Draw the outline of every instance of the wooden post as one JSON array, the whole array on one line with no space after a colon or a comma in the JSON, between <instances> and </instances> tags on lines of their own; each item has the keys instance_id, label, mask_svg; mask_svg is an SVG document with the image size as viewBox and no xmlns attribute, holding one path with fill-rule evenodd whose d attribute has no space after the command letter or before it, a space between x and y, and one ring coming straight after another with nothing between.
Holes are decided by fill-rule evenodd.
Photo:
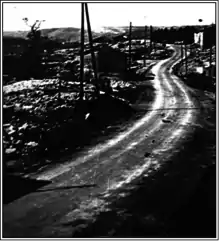
<instances>
[{"instance_id":1,"label":"wooden post","mask_svg":"<svg viewBox=\"0 0 220 241\"><path fill-rule=\"evenodd\" d=\"M85 4L85 8L87 21L88 33L90 47L91 53L92 63L94 74L95 80L95 84L97 95L98 97L99 93L99 88L98 81L97 70L96 61L93 45L93 41L91 28L89 15L88 6L86 2Z\"/></svg>"},{"instance_id":2,"label":"wooden post","mask_svg":"<svg viewBox=\"0 0 220 241\"><path fill-rule=\"evenodd\" d=\"M144 33L144 67L146 67L146 51L147 47L146 43L147 35L147 26L145 26Z\"/></svg>"},{"instance_id":3,"label":"wooden post","mask_svg":"<svg viewBox=\"0 0 220 241\"><path fill-rule=\"evenodd\" d=\"M80 99L82 102L84 95L84 86L83 88L84 82L83 84L84 80L84 3L81 3L81 42L80 59Z\"/></svg>"},{"instance_id":4,"label":"wooden post","mask_svg":"<svg viewBox=\"0 0 220 241\"><path fill-rule=\"evenodd\" d=\"M131 68L131 51L132 37L132 22L130 22L129 35L129 71Z\"/></svg>"},{"instance_id":5,"label":"wooden post","mask_svg":"<svg viewBox=\"0 0 220 241\"><path fill-rule=\"evenodd\" d=\"M186 76L188 72L187 59L187 47L185 43L185 76Z\"/></svg>"},{"instance_id":6,"label":"wooden post","mask_svg":"<svg viewBox=\"0 0 220 241\"><path fill-rule=\"evenodd\" d=\"M149 55L152 51L152 38L153 28L154 27L150 26L150 50Z\"/></svg>"}]
</instances>

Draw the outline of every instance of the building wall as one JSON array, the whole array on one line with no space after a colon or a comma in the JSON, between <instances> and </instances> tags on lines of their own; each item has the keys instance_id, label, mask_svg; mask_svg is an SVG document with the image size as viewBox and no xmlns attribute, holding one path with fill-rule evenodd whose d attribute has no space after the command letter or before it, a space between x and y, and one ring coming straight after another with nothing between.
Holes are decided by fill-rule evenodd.
<instances>
[{"instance_id":1,"label":"building wall","mask_svg":"<svg viewBox=\"0 0 220 241\"><path fill-rule=\"evenodd\" d=\"M198 32L200 33L194 33L194 43L201 45L200 46L200 48L203 48L203 32Z\"/></svg>"}]
</instances>

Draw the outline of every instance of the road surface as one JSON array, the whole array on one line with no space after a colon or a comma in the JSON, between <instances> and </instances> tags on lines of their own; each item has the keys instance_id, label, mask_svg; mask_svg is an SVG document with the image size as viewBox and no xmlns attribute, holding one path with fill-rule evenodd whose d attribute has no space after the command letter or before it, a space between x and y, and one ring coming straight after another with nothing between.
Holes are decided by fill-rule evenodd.
<instances>
[{"instance_id":1,"label":"road surface","mask_svg":"<svg viewBox=\"0 0 220 241\"><path fill-rule=\"evenodd\" d=\"M72 159L67 163L47 171L37 176L37 180L46 180L51 181L51 183L39 189L35 192L27 195L9 204L3 206L3 237L30 238L57 237L71 237L72 233L72 227L65 228L66 223L74 222L80 225L93 221L99 213L106 210L106 205L109 201L112 195L124 196L123 187L130 184L136 179L141 176L147 176L149 173L158 169L166 163L175 151L179 151L179 147L186 136L193 131L192 125L195 121L198 110L193 102L187 89L184 85L177 77L172 74L172 67L180 60L180 51L178 47L175 47L175 52L171 58L161 61L153 67L152 71L155 75L153 82L156 92L156 97L151 109L145 116L136 122L127 130L103 144L101 144ZM144 102L140 108L145 108Z\"/></svg>"}]
</instances>

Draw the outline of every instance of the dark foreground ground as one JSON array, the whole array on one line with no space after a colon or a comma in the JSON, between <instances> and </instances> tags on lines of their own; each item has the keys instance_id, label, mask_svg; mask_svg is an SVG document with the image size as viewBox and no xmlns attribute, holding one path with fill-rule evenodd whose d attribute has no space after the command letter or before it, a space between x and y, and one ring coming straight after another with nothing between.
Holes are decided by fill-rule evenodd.
<instances>
[{"instance_id":1,"label":"dark foreground ground","mask_svg":"<svg viewBox=\"0 0 220 241\"><path fill-rule=\"evenodd\" d=\"M203 152L200 152L200 158L195 156L199 154L188 150L184 154L178 155L170 162L165 169L154 175L150 178L142 178L131 191L127 190L129 193L127 197L121 200L115 198L113 211L102 213L96 222L86 230L82 230L73 234L75 236L135 236L165 236L184 237L188 236L197 237L215 237L216 224L215 220L216 208L215 169L215 164L209 164L206 162L212 158ZM117 209L124 210L122 215L117 214ZM201 132L197 135L201 136L205 135Z\"/></svg>"},{"instance_id":2,"label":"dark foreground ground","mask_svg":"<svg viewBox=\"0 0 220 241\"><path fill-rule=\"evenodd\" d=\"M128 195L125 197L121 197L116 193L111 197L112 201L107 211L101 212L95 222L88 226L79 225L79 223L66 223L63 232L68 227L73 230L72 237L88 238L95 237L140 237L144 238L148 237L159 238L216 238L216 165L215 161L216 141L215 116L215 107L207 113L210 117L209 122L205 124L202 118L194 133L186 139L186 144L178 149L182 150L176 154L160 169L147 177L143 176L130 185L127 185L123 191ZM20 183L15 177L10 177L10 181L4 189L4 193L5 203L10 202L10 197L9 193L15 195L18 190L19 195L23 195L27 192L31 192L49 183L45 181L35 181L25 182L21 179ZM15 189L15 182L17 185Z\"/></svg>"},{"instance_id":3,"label":"dark foreground ground","mask_svg":"<svg viewBox=\"0 0 220 241\"><path fill-rule=\"evenodd\" d=\"M143 175L132 183L128 184L122 189L126 196L119 195L122 190L118 190L112 194L107 210L100 213L95 221L89 225L84 225L83 221L77 220L77 223L73 222L66 223L59 232L63 233L65 238L65 229L72 230L72 237L76 238L115 237L126 238L124 237L155 238L216 238L216 178L216 147L215 104L207 100L207 96L194 92L195 96L203 103L208 104L210 110L204 109L201 114L202 117L205 113L209 120L208 122L201 117L199 123L194 127L196 132L185 138L184 146L179 146L179 151L172 153L172 158L167 162L159 170L153 171L147 176ZM30 181L29 184L25 183L26 187L29 185L33 193L33 188L37 189L49 183L46 181ZM13 189L14 195L18 187L14 189L15 181L22 191L23 183L14 177L13 182L4 189L6 192ZM4 194L4 197L10 197Z\"/></svg>"}]
</instances>

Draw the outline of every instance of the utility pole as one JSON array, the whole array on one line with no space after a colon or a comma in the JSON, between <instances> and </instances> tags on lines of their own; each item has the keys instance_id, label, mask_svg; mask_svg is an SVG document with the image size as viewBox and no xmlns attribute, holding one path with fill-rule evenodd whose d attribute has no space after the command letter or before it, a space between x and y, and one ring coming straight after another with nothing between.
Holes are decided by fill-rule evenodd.
<instances>
[{"instance_id":1,"label":"utility pole","mask_svg":"<svg viewBox=\"0 0 220 241\"><path fill-rule=\"evenodd\" d=\"M131 50L132 36L132 22L130 22L129 35L129 71L131 68Z\"/></svg>"},{"instance_id":2,"label":"utility pole","mask_svg":"<svg viewBox=\"0 0 220 241\"><path fill-rule=\"evenodd\" d=\"M183 43L181 41L181 62L183 62Z\"/></svg>"},{"instance_id":3,"label":"utility pole","mask_svg":"<svg viewBox=\"0 0 220 241\"><path fill-rule=\"evenodd\" d=\"M144 33L144 67L146 67L146 51L147 47L146 43L147 35L147 26L145 26Z\"/></svg>"},{"instance_id":4,"label":"utility pole","mask_svg":"<svg viewBox=\"0 0 220 241\"><path fill-rule=\"evenodd\" d=\"M84 3L81 3L81 42L80 59L80 99L82 102L84 95L84 88L83 84L84 80Z\"/></svg>"},{"instance_id":5,"label":"utility pole","mask_svg":"<svg viewBox=\"0 0 220 241\"><path fill-rule=\"evenodd\" d=\"M88 33L90 48L91 52L92 64L94 73L95 83L96 90L97 94L98 97L99 94L99 88L98 81L97 70L95 54L94 52L93 41L91 28L89 15L88 6L86 2L85 5L86 17L87 21Z\"/></svg>"},{"instance_id":6,"label":"utility pole","mask_svg":"<svg viewBox=\"0 0 220 241\"><path fill-rule=\"evenodd\" d=\"M185 43L185 76L187 76L188 71L188 67L187 64L188 66L187 61L187 46Z\"/></svg>"},{"instance_id":7,"label":"utility pole","mask_svg":"<svg viewBox=\"0 0 220 241\"><path fill-rule=\"evenodd\" d=\"M180 45L181 49L181 64L185 63L184 62L183 60L184 58L183 46L183 42L182 40ZM179 72L181 73L181 71ZM181 75L182 75L183 74L181 74Z\"/></svg>"},{"instance_id":8,"label":"utility pole","mask_svg":"<svg viewBox=\"0 0 220 241\"><path fill-rule=\"evenodd\" d=\"M150 29L150 50L149 55L152 51L152 38L153 28L151 24Z\"/></svg>"}]
</instances>

